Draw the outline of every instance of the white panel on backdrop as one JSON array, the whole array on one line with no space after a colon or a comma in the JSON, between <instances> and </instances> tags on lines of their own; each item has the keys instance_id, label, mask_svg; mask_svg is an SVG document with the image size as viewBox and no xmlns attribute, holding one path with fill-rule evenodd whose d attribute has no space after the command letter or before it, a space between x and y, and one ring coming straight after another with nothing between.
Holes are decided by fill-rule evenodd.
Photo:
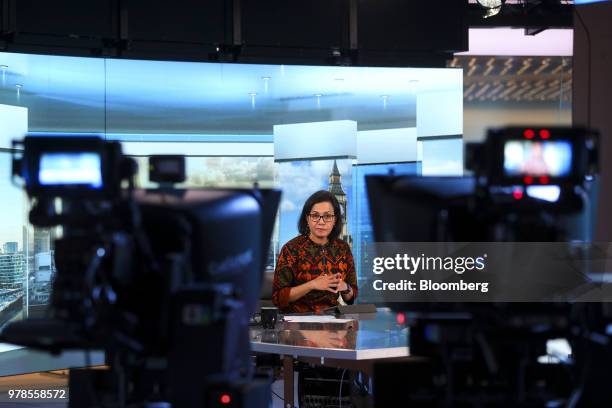
<instances>
[{"instance_id":1,"label":"white panel on backdrop","mask_svg":"<svg viewBox=\"0 0 612 408\"><path fill-rule=\"evenodd\" d=\"M346 157L355 158L357 154L356 140L357 134L357 122L347 120L337 121L318 122L278 125L274 125L274 154L275 160L299 160L338 157Z\"/></svg>"},{"instance_id":2,"label":"white panel on backdrop","mask_svg":"<svg viewBox=\"0 0 612 408\"><path fill-rule=\"evenodd\" d=\"M417 99L417 131L418 137L461 135L463 132L463 94L462 87L459 87L455 90L432 92L423 92L418 94Z\"/></svg>"},{"instance_id":3,"label":"white panel on backdrop","mask_svg":"<svg viewBox=\"0 0 612 408\"><path fill-rule=\"evenodd\" d=\"M420 142L422 151L422 160L421 171L423 176L463 176L463 139L459 138L452 139L433 139L429 140L425 139Z\"/></svg>"},{"instance_id":4,"label":"white panel on backdrop","mask_svg":"<svg viewBox=\"0 0 612 408\"><path fill-rule=\"evenodd\" d=\"M386 129L367 131L361 131L357 133L357 159L359 164L392 163L410 162L417 161L417 132L416 128L400 128L396 129Z\"/></svg>"},{"instance_id":5,"label":"white panel on backdrop","mask_svg":"<svg viewBox=\"0 0 612 408\"><path fill-rule=\"evenodd\" d=\"M479 55L502 56L573 56L573 29L548 29L536 35L526 35L524 28L496 27L494 28L469 28L469 51L455 54L456 55Z\"/></svg>"},{"instance_id":6,"label":"white panel on backdrop","mask_svg":"<svg viewBox=\"0 0 612 408\"><path fill-rule=\"evenodd\" d=\"M257 157L266 156L271 157L274 153L273 143L229 143L217 142L208 143L186 142L122 142L123 152L128 155L143 156L162 154L172 154L192 156L238 156L242 157L257 156Z\"/></svg>"},{"instance_id":7,"label":"white panel on backdrop","mask_svg":"<svg viewBox=\"0 0 612 408\"><path fill-rule=\"evenodd\" d=\"M23 107L0 104L0 148L11 148L12 144L11 143L13 139L22 139L27 132L28 128L28 109Z\"/></svg>"},{"instance_id":8,"label":"white panel on backdrop","mask_svg":"<svg viewBox=\"0 0 612 408\"><path fill-rule=\"evenodd\" d=\"M418 161L422 162L423 158L423 142L421 141L417 141L417 161Z\"/></svg>"}]
</instances>

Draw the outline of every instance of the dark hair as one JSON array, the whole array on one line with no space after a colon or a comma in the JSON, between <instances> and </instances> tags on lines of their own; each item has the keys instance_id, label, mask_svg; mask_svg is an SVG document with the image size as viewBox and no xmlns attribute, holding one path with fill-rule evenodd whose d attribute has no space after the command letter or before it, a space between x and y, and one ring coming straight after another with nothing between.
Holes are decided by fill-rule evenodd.
<instances>
[{"instance_id":1,"label":"dark hair","mask_svg":"<svg viewBox=\"0 0 612 408\"><path fill-rule=\"evenodd\" d=\"M311 210L314 205L323 202L329 202L333 208L335 216L335 224L328 238L330 241L339 237L343 227L343 219L340 205L336 197L331 192L324 190L320 190L311 195L306 201L303 207L298 223L298 229L301 235L308 235L310 231L308 225L308 216Z\"/></svg>"}]
</instances>

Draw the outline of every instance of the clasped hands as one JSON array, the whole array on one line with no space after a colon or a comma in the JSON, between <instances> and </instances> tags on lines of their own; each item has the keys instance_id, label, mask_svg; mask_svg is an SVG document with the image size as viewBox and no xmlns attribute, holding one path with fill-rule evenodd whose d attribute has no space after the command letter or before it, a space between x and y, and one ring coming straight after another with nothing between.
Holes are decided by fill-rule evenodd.
<instances>
[{"instance_id":1,"label":"clasped hands","mask_svg":"<svg viewBox=\"0 0 612 408\"><path fill-rule=\"evenodd\" d=\"M346 282L341 278L341 274L337 273L338 274L322 274L317 277L309 282L312 289L324 291L328 291L334 293L342 292L347 290L348 286Z\"/></svg>"}]
</instances>

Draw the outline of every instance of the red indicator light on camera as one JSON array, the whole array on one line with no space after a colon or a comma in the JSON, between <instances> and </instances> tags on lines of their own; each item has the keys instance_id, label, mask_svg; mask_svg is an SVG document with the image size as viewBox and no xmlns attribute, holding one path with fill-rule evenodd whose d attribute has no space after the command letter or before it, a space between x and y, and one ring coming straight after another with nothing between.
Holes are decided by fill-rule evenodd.
<instances>
[{"instance_id":1,"label":"red indicator light on camera","mask_svg":"<svg viewBox=\"0 0 612 408\"><path fill-rule=\"evenodd\" d=\"M543 184L548 184L549 182L549 177L547 176L543 176L539 178L540 183Z\"/></svg>"},{"instance_id":2,"label":"red indicator light on camera","mask_svg":"<svg viewBox=\"0 0 612 408\"><path fill-rule=\"evenodd\" d=\"M399 325L404 325L406 322L406 317L404 313L398 313L396 317L396 320Z\"/></svg>"},{"instance_id":3,"label":"red indicator light on camera","mask_svg":"<svg viewBox=\"0 0 612 408\"><path fill-rule=\"evenodd\" d=\"M523 198L523 191L518 189L517 189L512 192L514 193L512 193L515 200L519 200Z\"/></svg>"},{"instance_id":4,"label":"red indicator light on camera","mask_svg":"<svg viewBox=\"0 0 612 408\"><path fill-rule=\"evenodd\" d=\"M535 131L531 129L526 129L523 134L525 138L529 139L533 139L535 136Z\"/></svg>"},{"instance_id":5,"label":"red indicator light on camera","mask_svg":"<svg viewBox=\"0 0 612 408\"><path fill-rule=\"evenodd\" d=\"M539 132L540 137L543 139L549 139L551 136L551 134L549 130L545 129L541 129Z\"/></svg>"},{"instance_id":6,"label":"red indicator light on camera","mask_svg":"<svg viewBox=\"0 0 612 408\"><path fill-rule=\"evenodd\" d=\"M220 397L220 403L224 405L227 405L231 403L231 396L228 394L222 394Z\"/></svg>"},{"instance_id":7,"label":"red indicator light on camera","mask_svg":"<svg viewBox=\"0 0 612 408\"><path fill-rule=\"evenodd\" d=\"M523 179L524 183L527 184L533 184L534 181L532 176L525 176Z\"/></svg>"}]
</instances>

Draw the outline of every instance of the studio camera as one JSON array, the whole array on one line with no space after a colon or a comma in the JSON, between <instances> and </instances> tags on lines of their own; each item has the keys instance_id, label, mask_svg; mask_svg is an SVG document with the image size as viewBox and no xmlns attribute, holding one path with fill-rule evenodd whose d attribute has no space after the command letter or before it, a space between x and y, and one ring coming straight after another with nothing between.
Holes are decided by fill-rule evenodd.
<instances>
[{"instance_id":1,"label":"studio camera","mask_svg":"<svg viewBox=\"0 0 612 408\"><path fill-rule=\"evenodd\" d=\"M593 198L591 186L597 179L598 133L584 128L540 127L524 126L489 130L483 143L467 145L465 153L466 167L473 174L461 177L371 176L366 178L371 214L376 242L424 259L467 259L466 255L478 256L486 265L485 270L460 275L443 271L419 272L422 277L442 276L442 284L487 281L489 293L416 291L388 295L384 304L404 314L410 328L410 349L412 354L429 358L414 364L378 365L374 373L375 403L382 406L398 400L398 373L412 380L402 384L401 403L432 407L451 406L587 406L595 401L610 401L603 388L591 387L590 383L611 360L609 349L592 341L596 337L609 341L603 322L612 320L601 303L563 301L559 293L581 296L589 293L584 288L603 289L589 282L582 267L588 268L593 257L584 229ZM566 350L551 356L550 341L556 339L567 346L555 350Z\"/></svg>"},{"instance_id":2,"label":"studio camera","mask_svg":"<svg viewBox=\"0 0 612 408\"><path fill-rule=\"evenodd\" d=\"M568 225L569 218L581 214L589 203L588 190L596 176L598 159L598 133L584 128L509 127L489 130L484 143L467 143L465 151L465 167L473 175L457 177L368 176L366 180L375 235L378 242L464 242L537 241L548 242L574 239ZM398 218L402 211L412 214L408 222L401 222Z\"/></svg>"},{"instance_id":3,"label":"studio camera","mask_svg":"<svg viewBox=\"0 0 612 408\"><path fill-rule=\"evenodd\" d=\"M150 161L151 179L165 185L156 191L135 188L137 168L134 160L122 154L120 143L95 137L28 137L13 144L13 178L21 181L31 203L30 220L34 226L55 227L60 230L55 245L55 262L57 269L46 319L30 319L9 324L2 333L3 341L56 353L65 350L105 350L107 365L99 369L70 370L69 407L165 406L169 407L266 406L270 399L269 381L255 379L251 368L248 321L255 309L280 195L280 191L261 189L175 189L171 183L185 181L184 159L176 156L157 157Z\"/></svg>"}]
</instances>

